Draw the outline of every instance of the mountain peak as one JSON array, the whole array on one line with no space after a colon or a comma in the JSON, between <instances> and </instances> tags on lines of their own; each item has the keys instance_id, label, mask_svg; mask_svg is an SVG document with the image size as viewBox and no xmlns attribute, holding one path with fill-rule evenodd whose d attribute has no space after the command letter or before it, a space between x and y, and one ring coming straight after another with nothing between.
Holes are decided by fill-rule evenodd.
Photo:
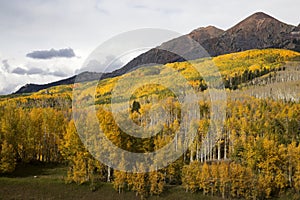
<instances>
[{"instance_id":1,"label":"mountain peak","mask_svg":"<svg viewBox=\"0 0 300 200\"><path fill-rule=\"evenodd\" d=\"M268 32L271 34L277 34L281 32L279 31L288 32L288 29L291 29L293 26L284 23L265 13L261 12L257 12L248 17L233 27L228 30L228 33L232 34L240 31L243 30L243 32L247 32L252 34L256 32L256 35L262 34L259 32L264 32L264 33ZM283 29L285 30L280 30Z\"/></svg>"},{"instance_id":2,"label":"mountain peak","mask_svg":"<svg viewBox=\"0 0 300 200\"><path fill-rule=\"evenodd\" d=\"M220 36L224 31L214 26L210 26L212 25L205 27L201 27L194 30L190 33L188 35L195 40L201 43L202 42L208 39L214 38Z\"/></svg>"},{"instance_id":3,"label":"mountain peak","mask_svg":"<svg viewBox=\"0 0 300 200\"><path fill-rule=\"evenodd\" d=\"M203 31L209 31L220 30L222 30L214 26L210 25L205 27L200 27L196 29L195 29L190 33L194 32Z\"/></svg>"},{"instance_id":4,"label":"mountain peak","mask_svg":"<svg viewBox=\"0 0 300 200\"><path fill-rule=\"evenodd\" d=\"M263 12L257 12L248 17L249 20L249 18L252 19L264 19L268 18L271 19L275 19L275 18Z\"/></svg>"},{"instance_id":5,"label":"mountain peak","mask_svg":"<svg viewBox=\"0 0 300 200\"><path fill-rule=\"evenodd\" d=\"M283 24L285 23L281 22L273 17L269 15L262 12L259 12L255 13L243 20L231 29L233 29L238 28L238 29L246 27L253 27L260 28L262 24L268 25L272 24L276 25Z\"/></svg>"}]
</instances>

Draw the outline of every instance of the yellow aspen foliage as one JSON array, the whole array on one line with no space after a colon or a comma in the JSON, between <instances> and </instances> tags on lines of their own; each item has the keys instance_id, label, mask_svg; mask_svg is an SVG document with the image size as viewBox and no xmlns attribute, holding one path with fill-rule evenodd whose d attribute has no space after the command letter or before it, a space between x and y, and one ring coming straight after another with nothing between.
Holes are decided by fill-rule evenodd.
<instances>
[{"instance_id":1,"label":"yellow aspen foliage","mask_svg":"<svg viewBox=\"0 0 300 200\"><path fill-rule=\"evenodd\" d=\"M165 179L164 174L159 171L157 171L149 173L149 177L150 191L150 195L158 195L162 193L164 188L165 183Z\"/></svg>"},{"instance_id":2,"label":"yellow aspen foliage","mask_svg":"<svg viewBox=\"0 0 300 200\"><path fill-rule=\"evenodd\" d=\"M0 153L0 173L6 173L13 172L15 168L16 165L15 154L14 150L12 145L7 143L8 142L4 140L4 141L1 146Z\"/></svg>"},{"instance_id":3,"label":"yellow aspen foliage","mask_svg":"<svg viewBox=\"0 0 300 200\"><path fill-rule=\"evenodd\" d=\"M113 184L114 188L119 192L117 193L121 193L124 189L127 181L127 173L122 171L115 170L114 173L114 179Z\"/></svg>"},{"instance_id":4,"label":"yellow aspen foliage","mask_svg":"<svg viewBox=\"0 0 300 200\"><path fill-rule=\"evenodd\" d=\"M148 195L147 186L147 174L145 173L135 173L134 176L133 189L136 193L137 196L141 196L141 199L143 199Z\"/></svg>"},{"instance_id":5,"label":"yellow aspen foliage","mask_svg":"<svg viewBox=\"0 0 300 200\"><path fill-rule=\"evenodd\" d=\"M294 182L293 186L295 190L299 195L300 193L300 161L298 161L298 165L297 165L295 173L293 177L293 184Z\"/></svg>"},{"instance_id":6,"label":"yellow aspen foliage","mask_svg":"<svg viewBox=\"0 0 300 200\"><path fill-rule=\"evenodd\" d=\"M230 165L230 174L231 184L230 192L231 196L235 198L239 198L241 196L243 188L246 186L244 185L243 184L243 168L240 164L232 163Z\"/></svg>"},{"instance_id":7,"label":"yellow aspen foliage","mask_svg":"<svg viewBox=\"0 0 300 200\"><path fill-rule=\"evenodd\" d=\"M198 178L199 182L198 181L199 185L199 186L201 190L202 190L204 195L209 193L210 191L210 184L211 176L210 172L209 165L205 162L202 167L201 173L199 179Z\"/></svg>"},{"instance_id":8,"label":"yellow aspen foliage","mask_svg":"<svg viewBox=\"0 0 300 200\"><path fill-rule=\"evenodd\" d=\"M78 184L81 184L87 181L88 180L86 168L87 168L87 160L85 160L81 154L82 153L78 153L77 155L73 157L72 162L71 170L68 171L68 176L67 180L70 182L74 182L73 181Z\"/></svg>"},{"instance_id":9,"label":"yellow aspen foliage","mask_svg":"<svg viewBox=\"0 0 300 200\"><path fill-rule=\"evenodd\" d=\"M185 165L182 170L182 183L186 190L186 191L195 192L199 189L199 181L201 181L201 174L200 163L196 161L193 161L195 162L191 162L189 165Z\"/></svg>"},{"instance_id":10,"label":"yellow aspen foliage","mask_svg":"<svg viewBox=\"0 0 300 200\"><path fill-rule=\"evenodd\" d=\"M211 189L211 195L214 196L218 191L220 183L219 172L219 167L218 163L212 163L210 167L211 175L211 179L210 183Z\"/></svg>"}]
</instances>

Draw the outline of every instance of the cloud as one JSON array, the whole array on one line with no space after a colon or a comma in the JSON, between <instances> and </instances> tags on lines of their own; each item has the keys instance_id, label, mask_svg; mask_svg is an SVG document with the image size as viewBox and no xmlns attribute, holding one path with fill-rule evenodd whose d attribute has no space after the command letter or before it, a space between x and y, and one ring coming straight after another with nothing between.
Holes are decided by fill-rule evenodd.
<instances>
[{"instance_id":1,"label":"cloud","mask_svg":"<svg viewBox=\"0 0 300 200\"><path fill-rule=\"evenodd\" d=\"M4 71L8 72L10 68L10 65L8 64L8 60L2 60L2 67Z\"/></svg>"},{"instance_id":2,"label":"cloud","mask_svg":"<svg viewBox=\"0 0 300 200\"><path fill-rule=\"evenodd\" d=\"M110 72L115 70L123 66L124 64L121 60L112 55L109 55L104 58L106 59L100 60L93 59L89 61L88 61L86 66L81 69L76 71L76 73L85 71L96 72Z\"/></svg>"},{"instance_id":3,"label":"cloud","mask_svg":"<svg viewBox=\"0 0 300 200\"><path fill-rule=\"evenodd\" d=\"M49 76L50 75L56 76L59 77L64 77L68 76L65 72L59 71L53 71L55 72L50 72Z\"/></svg>"},{"instance_id":4,"label":"cloud","mask_svg":"<svg viewBox=\"0 0 300 200\"><path fill-rule=\"evenodd\" d=\"M68 75L64 72L60 71L53 71L45 70L38 68L34 68L26 69L18 67L11 71L13 72L10 73L21 75L49 75L59 77L65 77Z\"/></svg>"},{"instance_id":5,"label":"cloud","mask_svg":"<svg viewBox=\"0 0 300 200\"><path fill-rule=\"evenodd\" d=\"M74 49L68 48L64 49L61 49L57 50L53 49L47 50L42 50L34 51L30 53L26 54L26 58L27 57L35 59L44 59L61 58L71 58L76 56L73 50Z\"/></svg>"},{"instance_id":6,"label":"cloud","mask_svg":"<svg viewBox=\"0 0 300 200\"><path fill-rule=\"evenodd\" d=\"M14 69L13 68L12 73L16 74L23 75L27 73L27 70L19 67L18 67Z\"/></svg>"},{"instance_id":7,"label":"cloud","mask_svg":"<svg viewBox=\"0 0 300 200\"><path fill-rule=\"evenodd\" d=\"M31 68L27 70L27 74L30 75L41 74L45 74L45 72L48 72L43 70L44 69L36 68Z\"/></svg>"}]
</instances>

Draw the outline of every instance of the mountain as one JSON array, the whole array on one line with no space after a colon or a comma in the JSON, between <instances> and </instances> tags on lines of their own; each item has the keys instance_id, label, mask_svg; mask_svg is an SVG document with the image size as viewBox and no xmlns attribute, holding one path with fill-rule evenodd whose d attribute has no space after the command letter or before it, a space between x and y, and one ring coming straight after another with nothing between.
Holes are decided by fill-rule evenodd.
<instances>
[{"instance_id":1,"label":"mountain","mask_svg":"<svg viewBox=\"0 0 300 200\"><path fill-rule=\"evenodd\" d=\"M260 12L254 14L247 18L228 30L224 32L221 36L208 40L204 41L202 44L205 49L213 56L252 49L279 48L288 49L298 51L300 51L300 39L299 35L293 34L297 29L297 27L283 23L272 17L264 13Z\"/></svg>"},{"instance_id":2,"label":"mountain","mask_svg":"<svg viewBox=\"0 0 300 200\"><path fill-rule=\"evenodd\" d=\"M206 56L206 53L200 49L196 51L192 48L196 45L191 44L191 38L201 44L205 41L218 37L224 33L224 31L213 26L209 26L207 27L202 27L194 30L190 33L163 43L159 46L148 51L140 55L132 60L120 69L114 71L113 74L117 76L121 75L143 65L148 64L154 63L159 64L163 64L175 62L180 61L184 61L181 55L187 57L191 60ZM198 52L195 56L194 52ZM177 53L171 53L175 51ZM163 49L169 50L167 51Z\"/></svg>"},{"instance_id":3,"label":"mountain","mask_svg":"<svg viewBox=\"0 0 300 200\"><path fill-rule=\"evenodd\" d=\"M190 55L190 52L194 52L194 49L187 49L187 47L194 46L189 44L190 37L196 41L207 51L210 56L216 56L230 53L243 51L253 49L278 48L300 51L300 43L299 26L297 27L283 23L272 17L262 12L259 12L252 15L226 31L221 30L215 27L211 26L204 28L200 28L193 31L187 35L169 41L137 57L124 66L120 71L129 70L137 66L152 63L164 64L169 62L182 61L182 57L160 49L167 49L172 52L175 50L192 58L200 58L208 55L202 52L197 55Z\"/></svg>"},{"instance_id":4,"label":"mountain","mask_svg":"<svg viewBox=\"0 0 300 200\"><path fill-rule=\"evenodd\" d=\"M250 16L231 28L225 31L217 28L213 26L203 27L194 30L188 34L171 40L164 43L159 46L148 51L138 56L121 68L110 73L100 74L94 73L95 77L90 72L90 76L96 78L101 76L101 79L115 77L126 73L146 64L163 64L182 61L186 58L190 60L208 56L207 53L211 56L215 56L252 49L280 48L292 50L300 52L300 24L296 26L286 24L262 12L258 12ZM15 93L27 93L50 87L55 85L66 84L72 84L74 81L74 77L56 82L43 85L39 85L31 84L24 86ZM207 52L195 45L191 45L191 39L198 42ZM92 78L82 79L84 81L97 80Z\"/></svg>"}]
</instances>

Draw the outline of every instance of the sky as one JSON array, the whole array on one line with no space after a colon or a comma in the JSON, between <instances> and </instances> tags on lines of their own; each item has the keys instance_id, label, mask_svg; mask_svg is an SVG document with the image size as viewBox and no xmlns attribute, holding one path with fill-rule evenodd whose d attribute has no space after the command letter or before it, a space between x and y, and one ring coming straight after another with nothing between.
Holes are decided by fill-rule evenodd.
<instances>
[{"instance_id":1,"label":"sky","mask_svg":"<svg viewBox=\"0 0 300 200\"><path fill-rule=\"evenodd\" d=\"M300 5L300 0L254 0L250 1L238 0L212 0L208 1L198 0L146 0L87 0L83 1L77 0L9 0L0 0L0 94L8 94L13 92L28 83L42 84L69 77L79 72L91 52L104 42L121 33L142 28L155 28L171 30L182 34L186 34L197 28L212 25L225 30L231 27L243 19L256 12L262 11L288 24L296 25L300 23L299 9ZM133 54L117 62L120 67L137 54Z\"/></svg>"}]
</instances>

